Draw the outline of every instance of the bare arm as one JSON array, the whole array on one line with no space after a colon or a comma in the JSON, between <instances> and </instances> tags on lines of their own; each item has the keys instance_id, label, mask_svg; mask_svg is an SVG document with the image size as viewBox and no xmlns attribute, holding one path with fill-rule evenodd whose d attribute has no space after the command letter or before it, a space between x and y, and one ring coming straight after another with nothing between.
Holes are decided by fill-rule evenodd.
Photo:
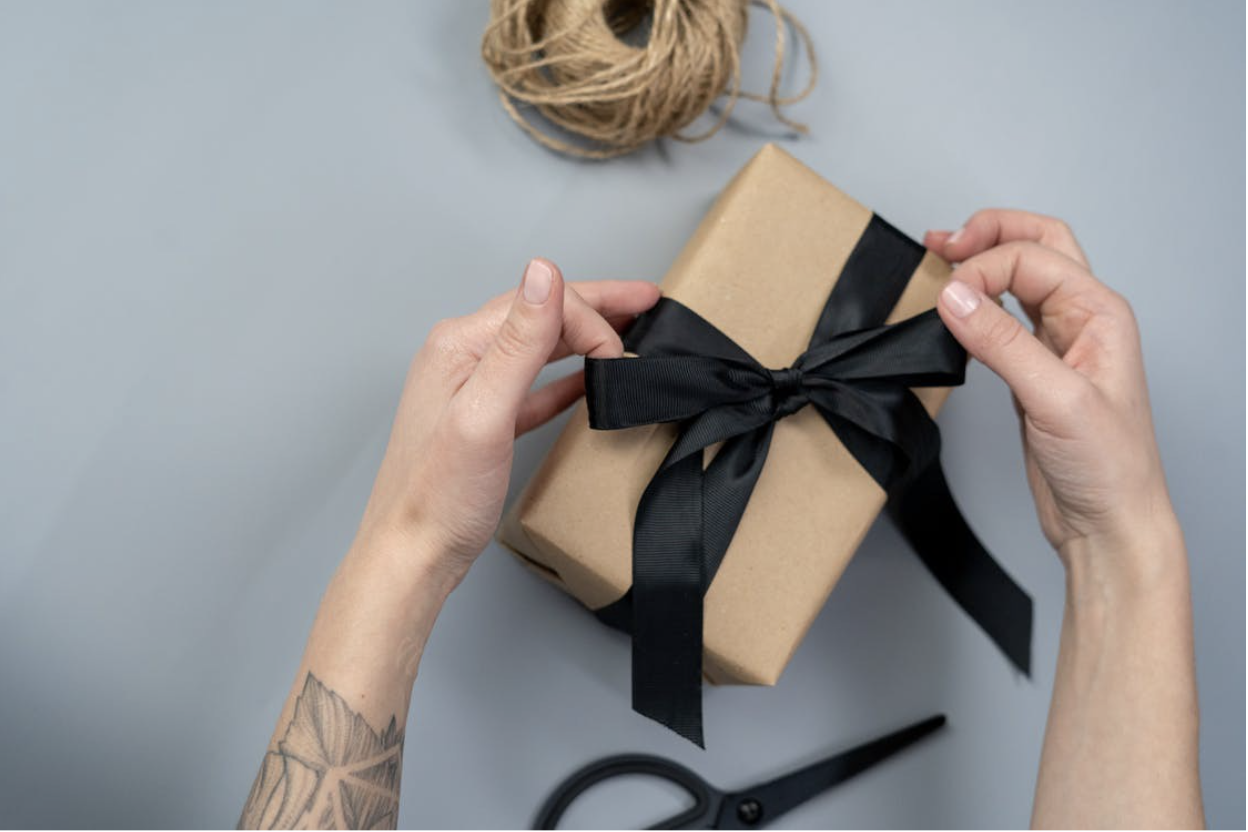
<instances>
[{"instance_id":1,"label":"bare arm","mask_svg":"<svg viewBox=\"0 0 1248 832\"><path fill-rule=\"evenodd\" d=\"M653 284L631 281L565 285L553 263L532 261L519 290L493 300L475 314L438 324L412 363L383 462L356 539L324 594L299 670L239 822L240 828L394 828L397 822L403 740L411 691L423 649L442 604L487 544L499 520L509 478L515 437L549 420L584 393L580 371L534 391L529 388L546 362L572 354L618 357L623 347L616 330L657 300L658 290Z\"/></svg>"},{"instance_id":2,"label":"bare arm","mask_svg":"<svg viewBox=\"0 0 1248 832\"><path fill-rule=\"evenodd\" d=\"M417 541L361 536L340 566L322 600L294 684L239 821L239 828L395 828L397 819L404 731L410 694L420 656L441 604L456 581L432 559L433 552Z\"/></svg>"},{"instance_id":3,"label":"bare arm","mask_svg":"<svg viewBox=\"0 0 1248 832\"><path fill-rule=\"evenodd\" d=\"M1019 410L1028 475L1043 530L1067 570L1067 593L1056 675L1032 818L1035 827L1090 828L1147 828L1204 826L1198 769L1198 714L1187 554L1167 491L1153 428L1136 323L1128 303L1095 279L1074 236L1061 221L1019 211L979 211L956 235L930 231L926 244L950 260L962 261L938 305L942 318L960 343L1010 385ZM1010 314L987 299L1008 291L1017 297L1035 328L1031 334Z\"/></svg>"},{"instance_id":4,"label":"bare arm","mask_svg":"<svg viewBox=\"0 0 1248 832\"><path fill-rule=\"evenodd\" d=\"M1204 825L1198 769L1198 718L1190 601L1184 546L1177 524L1172 518L1142 519L1135 536L1121 542L1067 547L1068 587L1056 676L1033 813L1033 824L1038 827L1198 828ZM1107 576L1098 573L1100 563L1133 560L1132 574Z\"/></svg>"}]
</instances>

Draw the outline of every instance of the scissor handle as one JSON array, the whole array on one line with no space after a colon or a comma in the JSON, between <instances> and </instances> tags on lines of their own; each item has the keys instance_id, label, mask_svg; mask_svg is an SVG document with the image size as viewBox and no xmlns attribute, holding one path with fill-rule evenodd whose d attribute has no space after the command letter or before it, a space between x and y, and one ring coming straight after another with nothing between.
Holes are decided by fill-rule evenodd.
<instances>
[{"instance_id":1,"label":"scissor handle","mask_svg":"<svg viewBox=\"0 0 1248 832\"><path fill-rule=\"evenodd\" d=\"M697 824L708 826L716 813L718 792L692 770L666 759L646 754L623 754L603 758L587 765L570 775L550 794L535 817L533 829L554 829L569 805L586 790L601 782L615 777L629 775L647 775L667 780L681 787L694 798L694 806L650 828L663 829L689 828Z\"/></svg>"}]
</instances>

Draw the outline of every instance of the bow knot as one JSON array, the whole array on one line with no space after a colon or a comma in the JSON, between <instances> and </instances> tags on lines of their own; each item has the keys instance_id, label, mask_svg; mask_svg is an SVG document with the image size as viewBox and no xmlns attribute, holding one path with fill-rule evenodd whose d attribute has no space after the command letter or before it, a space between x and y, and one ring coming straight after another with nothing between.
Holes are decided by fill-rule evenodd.
<instances>
[{"instance_id":1,"label":"bow knot","mask_svg":"<svg viewBox=\"0 0 1248 832\"><path fill-rule=\"evenodd\" d=\"M773 403L776 419L780 419L796 413L810 401L803 383L803 371L797 366L768 370L772 387Z\"/></svg>"}]
</instances>

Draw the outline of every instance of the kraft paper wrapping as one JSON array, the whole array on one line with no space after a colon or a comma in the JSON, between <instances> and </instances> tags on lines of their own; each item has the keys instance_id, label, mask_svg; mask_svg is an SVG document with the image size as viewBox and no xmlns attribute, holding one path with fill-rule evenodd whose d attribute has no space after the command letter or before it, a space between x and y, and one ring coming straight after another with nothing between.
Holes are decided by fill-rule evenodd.
<instances>
[{"instance_id":1,"label":"kraft paper wrapping","mask_svg":"<svg viewBox=\"0 0 1248 832\"><path fill-rule=\"evenodd\" d=\"M728 551L706 597L704 612L704 675L714 683L775 684L886 500L884 491L854 459L815 409L810 406L777 423L768 459ZM782 150L769 143L727 185L664 278L661 290L705 317L768 367L786 367L805 349L833 285L872 213ZM633 520L641 495L674 439L675 426L665 425L610 431L591 431L583 399L544 461L504 519L497 539L529 566L594 610L619 599L630 587ZM929 251L888 320L892 323L932 308L951 268ZM948 388L915 390L933 416L948 396Z\"/></svg>"}]
</instances>

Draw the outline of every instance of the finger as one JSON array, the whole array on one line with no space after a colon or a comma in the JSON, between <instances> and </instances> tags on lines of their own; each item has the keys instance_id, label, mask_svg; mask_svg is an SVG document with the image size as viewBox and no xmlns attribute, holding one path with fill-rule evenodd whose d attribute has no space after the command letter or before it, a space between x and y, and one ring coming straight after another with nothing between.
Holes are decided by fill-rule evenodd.
<instances>
[{"instance_id":1,"label":"finger","mask_svg":"<svg viewBox=\"0 0 1248 832\"><path fill-rule=\"evenodd\" d=\"M946 230L929 230L925 232L923 244L926 248L940 255L943 255L944 247L948 239L953 232Z\"/></svg>"},{"instance_id":2,"label":"finger","mask_svg":"<svg viewBox=\"0 0 1248 832\"><path fill-rule=\"evenodd\" d=\"M1068 366L1027 331L1018 319L989 299L977 288L960 280L951 280L942 291L937 306L942 319L952 334L970 354L987 366L1005 381L1026 413L1041 424L1059 427L1071 418L1078 418L1077 398L1091 389L1091 382Z\"/></svg>"},{"instance_id":3,"label":"finger","mask_svg":"<svg viewBox=\"0 0 1248 832\"><path fill-rule=\"evenodd\" d=\"M634 280L604 280L600 281L579 281L568 283L569 287L584 299L586 303L604 317L609 318L626 315L633 316L649 309L656 303L660 295L660 288L652 282Z\"/></svg>"},{"instance_id":4,"label":"finger","mask_svg":"<svg viewBox=\"0 0 1248 832\"><path fill-rule=\"evenodd\" d=\"M1088 261L1074 234L1066 223L1056 218L1028 212L1008 209L986 209L973 214L960 229L952 232L928 232L928 246L948 260L958 262L1004 243L1023 241L1036 243L1056 251L1088 268Z\"/></svg>"},{"instance_id":5,"label":"finger","mask_svg":"<svg viewBox=\"0 0 1248 832\"><path fill-rule=\"evenodd\" d=\"M1124 302L1111 290L1102 284L1081 264L1053 250L1032 242L1013 242L997 246L974 256L960 264L953 274L957 279L992 297L1008 292L1018 298L1028 315L1046 334L1055 350L1064 354L1090 319L1097 316L1115 320L1130 314Z\"/></svg>"},{"instance_id":6,"label":"finger","mask_svg":"<svg viewBox=\"0 0 1248 832\"><path fill-rule=\"evenodd\" d=\"M579 370L549 383L529 393L522 403L516 420L515 435L519 436L544 424L566 409L584 394L584 372Z\"/></svg>"},{"instance_id":7,"label":"finger","mask_svg":"<svg viewBox=\"0 0 1248 832\"><path fill-rule=\"evenodd\" d=\"M476 367L456 396L456 403L465 409L475 428L487 434L494 434L507 426L507 436L511 435L521 404L560 338L565 304L564 284L558 269L548 261L539 258L530 261L506 317L502 321Z\"/></svg>"},{"instance_id":8,"label":"finger","mask_svg":"<svg viewBox=\"0 0 1248 832\"><path fill-rule=\"evenodd\" d=\"M606 318L607 323L614 331L622 336L636 319L636 315L625 315ZM553 362L575 354L574 350L561 338L549 360Z\"/></svg>"},{"instance_id":9,"label":"finger","mask_svg":"<svg viewBox=\"0 0 1248 832\"><path fill-rule=\"evenodd\" d=\"M634 318L631 314L615 315L611 321L605 317L568 284L565 284L564 295L563 318L560 338L548 358L548 362L559 360L573 354L597 357L619 357L624 353L619 330ZM609 304L607 308L616 308Z\"/></svg>"},{"instance_id":10,"label":"finger","mask_svg":"<svg viewBox=\"0 0 1248 832\"><path fill-rule=\"evenodd\" d=\"M448 397L460 389L491 345L510 307L499 308L499 301L505 300L509 305L515 294L493 299L475 314L439 321L431 331L414 364L425 376L420 386L424 391L436 391ZM659 296L658 286L642 281L596 281L598 282L564 283L565 299L573 292L573 286L590 287L586 291L601 308L612 314L606 318L607 325L617 334L624 332L636 320L636 314L653 306ZM604 332L598 331L596 344L592 339L593 333L573 320L573 327L580 351L602 355L599 344L611 341ZM564 340L561 327L561 336L547 362L559 360L577 352ZM575 292L579 298L571 303L575 308L574 318L585 315L580 292Z\"/></svg>"},{"instance_id":11,"label":"finger","mask_svg":"<svg viewBox=\"0 0 1248 832\"><path fill-rule=\"evenodd\" d=\"M616 358L623 356L623 345L619 334L602 315L577 292L569 287L565 293L561 338L562 343L574 354L598 358Z\"/></svg>"},{"instance_id":12,"label":"finger","mask_svg":"<svg viewBox=\"0 0 1248 832\"><path fill-rule=\"evenodd\" d=\"M643 281L584 281L564 284L565 297L569 292L574 292L599 315L609 319L633 316L652 307L659 297L659 288L654 284ZM464 318L464 335L468 345L480 357L489 347L498 328L509 312L512 295L503 295L492 299L476 312ZM564 344L559 358L571 354Z\"/></svg>"}]
</instances>

